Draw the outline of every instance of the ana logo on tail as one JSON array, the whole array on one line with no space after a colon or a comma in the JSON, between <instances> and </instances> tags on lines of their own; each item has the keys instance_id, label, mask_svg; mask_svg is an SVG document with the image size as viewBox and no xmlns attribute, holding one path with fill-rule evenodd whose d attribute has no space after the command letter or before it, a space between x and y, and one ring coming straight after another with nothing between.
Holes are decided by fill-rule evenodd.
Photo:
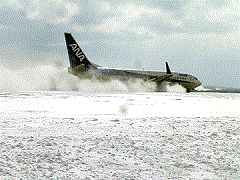
<instances>
[{"instance_id":1,"label":"ana logo on tail","mask_svg":"<svg viewBox=\"0 0 240 180\"><path fill-rule=\"evenodd\" d=\"M80 62L84 60L83 59L86 57L81 53L83 53L80 48L79 48L77 44L70 44L68 45L72 48L73 52L76 52L76 56L80 59Z\"/></svg>"}]
</instances>

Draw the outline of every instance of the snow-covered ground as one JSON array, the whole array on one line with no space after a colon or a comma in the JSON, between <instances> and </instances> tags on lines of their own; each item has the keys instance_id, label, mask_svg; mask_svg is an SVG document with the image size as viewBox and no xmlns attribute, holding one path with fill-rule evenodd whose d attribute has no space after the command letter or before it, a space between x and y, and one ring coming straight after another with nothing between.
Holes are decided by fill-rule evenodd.
<instances>
[{"instance_id":1,"label":"snow-covered ground","mask_svg":"<svg viewBox=\"0 0 240 180\"><path fill-rule=\"evenodd\" d=\"M60 92L41 91L10 94L0 93L0 111L1 115L0 124L0 175L1 179L27 178L32 179L40 178L75 179L193 179L240 179L240 173L240 94L198 93L147 93L128 93L122 94L70 92Z\"/></svg>"}]
</instances>

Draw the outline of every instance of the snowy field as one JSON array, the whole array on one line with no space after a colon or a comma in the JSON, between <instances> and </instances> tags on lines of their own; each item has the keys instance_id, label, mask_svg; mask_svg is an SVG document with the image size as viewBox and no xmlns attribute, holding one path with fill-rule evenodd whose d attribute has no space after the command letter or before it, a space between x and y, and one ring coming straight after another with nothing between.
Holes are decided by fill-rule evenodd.
<instances>
[{"instance_id":1,"label":"snowy field","mask_svg":"<svg viewBox=\"0 0 240 180\"><path fill-rule=\"evenodd\" d=\"M1 136L0 147L0 179L25 178L92 179L212 179L240 179L240 129L239 94L193 93L189 94L181 93L163 93L105 94L70 92L47 92L42 91L14 94L1 94L0 100L1 112L0 130Z\"/></svg>"},{"instance_id":2,"label":"snowy field","mask_svg":"<svg viewBox=\"0 0 240 180\"><path fill-rule=\"evenodd\" d=\"M209 93L205 92L187 94L181 89L168 88L168 92L153 93L149 92L149 87L141 86L141 83L136 82L136 87L129 87L115 81L108 83L78 81L66 73L57 73L51 78L43 76L32 79L30 74L40 74L36 71L3 71L1 82L3 87L11 87L9 92L3 90L0 94L0 111L1 115L0 124L0 179L125 179L240 179L240 94ZM50 68L48 72L55 72ZM73 93L72 89L79 90ZM143 90L138 92L136 89Z\"/></svg>"}]
</instances>

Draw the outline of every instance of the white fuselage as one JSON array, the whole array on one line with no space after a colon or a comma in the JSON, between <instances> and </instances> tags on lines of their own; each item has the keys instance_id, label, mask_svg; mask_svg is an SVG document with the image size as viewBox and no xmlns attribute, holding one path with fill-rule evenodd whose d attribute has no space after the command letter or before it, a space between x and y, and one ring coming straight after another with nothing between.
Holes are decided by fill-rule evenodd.
<instances>
[{"instance_id":1,"label":"white fuselage","mask_svg":"<svg viewBox=\"0 0 240 180\"><path fill-rule=\"evenodd\" d=\"M68 71L71 73L80 77L80 78L84 78L91 79L93 75L99 79L100 80L104 81L108 81L112 79L118 79L121 81L128 81L132 78L139 78L144 80L145 81L154 81L154 77L160 77L166 75L166 72L154 71L150 71L127 69L106 68L104 67L96 67L98 68L91 69L87 69L84 71L78 71L76 67L76 70L70 69L68 70L72 70L72 72ZM182 73L172 72L172 76L168 77L165 81L166 81L171 84L179 84L186 88L187 89L192 91L193 90L197 87L201 85L201 82L195 77L191 75Z\"/></svg>"}]
</instances>

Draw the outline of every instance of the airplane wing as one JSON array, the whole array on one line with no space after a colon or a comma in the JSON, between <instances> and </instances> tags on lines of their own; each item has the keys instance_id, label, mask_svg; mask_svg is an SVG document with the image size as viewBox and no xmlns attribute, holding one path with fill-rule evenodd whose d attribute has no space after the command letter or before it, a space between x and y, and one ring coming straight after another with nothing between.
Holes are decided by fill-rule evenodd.
<instances>
[{"instance_id":1,"label":"airplane wing","mask_svg":"<svg viewBox=\"0 0 240 180\"><path fill-rule=\"evenodd\" d=\"M137 77L143 78L145 80L155 82L160 85L162 82L168 79L173 76L169 67L168 63L166 61L166 67L167 71L166 74L158 75L160 74L153 74L147 71L141 72L136 71L132 71L124 70L124 72L130 75L133 75Z\"/></svg>"},{"instance_id":2,"label":"airplane wing","mask_svg":"<svg viewBox=\"0 0 240 180\"><path fill-rule=\"evenodd\" d=\"M148 74L148 72L139 73L139 72L130 71L126 70L122 70L122 71L131 76L133 76L141 78L147 81L153 81L151 82L161 83L174 75L171 74L167 74L169 73L162 75L156 75Z\"/></svg>"},{"instance_id":3,"label":"airplane wing","mask_svg":"<svg viewBox=\"0 0 240 180\"><path fill-rule=\"evenodd\" d=\"M166 61L166 69L167 71L165 75L159 76L153 76L151 81L156 82L158 84L160 84L164 81L173 76L169 67L168 63Z\"/></svg>"},{"instance_id":4,"label":"airplane wing","mask_svg":"<svg viewBox=\"0 0 240 180\"><path fill-rule=\"evenodd\" d=\"M153 82L157 82L160 83L166 80L170 77L174 75L170 74L165 74L167 75L157 76L149 76L148 79Z\"/></svg>"}]
</instances>

